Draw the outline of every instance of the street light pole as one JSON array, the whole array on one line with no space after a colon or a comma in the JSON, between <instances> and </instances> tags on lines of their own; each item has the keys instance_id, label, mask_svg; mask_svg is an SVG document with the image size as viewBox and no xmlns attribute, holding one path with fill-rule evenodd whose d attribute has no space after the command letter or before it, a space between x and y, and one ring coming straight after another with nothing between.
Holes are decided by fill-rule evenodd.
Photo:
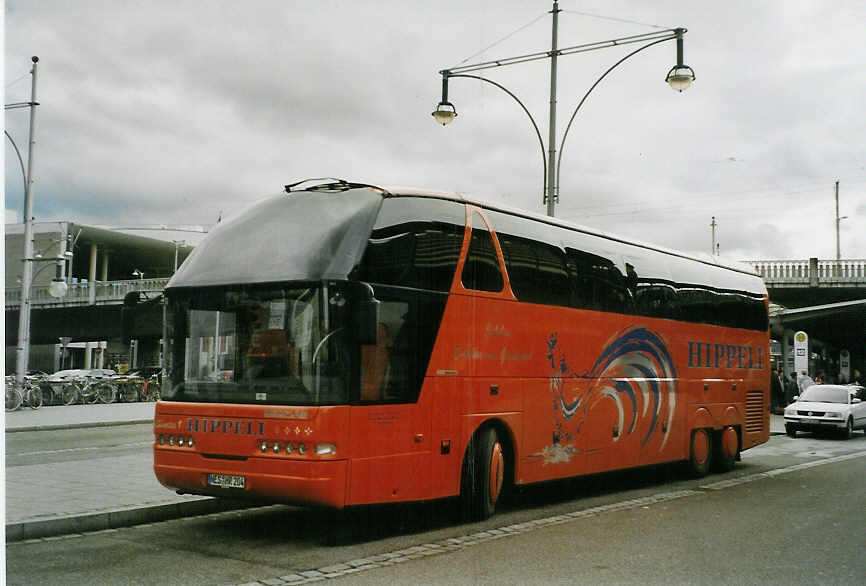
<instances>
[{"instance_id":1,"label":"street light pole","mask_svg":"<svg viewBox=\"0 0 866 586\"><path fill-rule=\"evenodd\" d=\"M840 221L847 218L847 216L839 216L839 181L835 181L835 198L836 218L835 222L836 232L836 260L841 261L840 236Z\"/></svg>"},{"instance_id":2,"label":"street light pole","mask_svg":"<svg viewBox=\"0 0 866 586\"><path fill-rule=\"evenodd\" d=\"M36 95L38 57L33 55L32 60L33 65L31 73L32 77L30 108L27 174L24 198L24 252L22 276L22 299L19 311L18 343L16 351L17 359L16 381L18 385L22 385L28 370L30 343L31 291L33 271L33 177L34 161L35 131Z\"/></svg>"},{"instance_id":3,"label":"street light pole","mask_svg":"<svg viewBox=\"0 0 866 586\"><path fill-rule=\"evenodd\" d=\"M557 199L555 182L556 178L555 160L556 142L556 94L558 45L558 14L560 10L558 6L558 1L554 1L552 11L552 30L550 82L549 121L549 133L548 144L549 152L548 159L551 163L548 167L547 192L545 196L547 207L547 215L553 217Z\"/></svg>"},{"instance_id":4,"label":"street light pole","mask_svg":"<svg viewBox=\"0 0 866 586\"><path fill-rule=\"evenodd\" d=\"M543 202L547 207L547 215L552 217L559 197L559 173L564 142L576 114L588 96L611 71L633 55L661 42L672 40L677 41L677 63L669 71L665 79L672 89L682 93L695 79L694 70L683 63L683 35L688 31L683 27L562 48L558 48L558 1L554 0L552 11L552 37L551 50L445 69L439 72L442 76L442 98L432 114L436 122L444 126L453 121L457 115L456 108L448 99L448 82L450 78L462 77L475 79L489 83L504 91L517 102L529 116L541 144L542 158L544 172L543 191ZM621 59L605 72L589 89L574 111L562 139L557 159L556 152L557 61L559 56L592 51L599 49L643 42L647 43ZM471 72L533 61L541 59L551 59L548 148L546 153L538 126L524 104L510 91L500 84L478 75L466 75Z\"/></svg>"}]
</instances>

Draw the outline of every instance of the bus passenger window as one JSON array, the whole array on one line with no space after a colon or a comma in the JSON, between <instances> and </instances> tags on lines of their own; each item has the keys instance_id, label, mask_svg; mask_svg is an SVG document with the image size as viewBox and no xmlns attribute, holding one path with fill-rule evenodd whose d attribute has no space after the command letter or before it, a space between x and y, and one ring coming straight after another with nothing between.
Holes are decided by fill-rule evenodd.
<instances>
[{"instance_id":1,"label":"bus passenger window","mask_svg":"<svg viewBox=\"0 0 866 586\"><path fill-rule=\"evenodd\" d=\"M462 284L468 289L483 291L497 292L501 291L504 285L504 280L500 270L498 259L491 234L481 216L477 213L472 216L472 232L470 244L462 275Z\"/></svg>"},{"instance_id":2,"label":"bus passenger window","mask_svg":"<svg viewBox=\"0 0 866 586\"><path fill-rule=\"evenodd\" d=\"M500 241L512 290L518 300L533 303L569 306L570 287L564 252L560 248L544 243L508 235L499 234Z\"/></svg>"},{"instance_id":3,"label":"bus passenger window","mask_svg":"<svg viewBox=\"0 0 866 586\"><path fill-rule=\"evenodd\" d=\"M594 310L621 313L631 313L633 303L626 279L613 261L595 254L568 248L566 250L572 285L572 304L576 307Z\"/></svg>"}]
</instances>

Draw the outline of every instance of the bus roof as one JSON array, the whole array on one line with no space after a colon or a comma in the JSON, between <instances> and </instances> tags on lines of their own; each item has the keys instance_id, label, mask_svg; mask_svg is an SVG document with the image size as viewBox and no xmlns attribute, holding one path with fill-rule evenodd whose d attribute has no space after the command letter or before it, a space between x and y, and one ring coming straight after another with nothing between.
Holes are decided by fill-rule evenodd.
<instances>
[{"instance_id":1,"label":"bus roof","mask_svg":"<svg viewBox=\"0 0 866 586\"><path fill-rule=\"evenodd\" d=\"M701 257L637 241L559 219L484 201L461 194L402 188L387 189L363 183L352 183L337 179L304 181L286 186L285 193L258 201L237 216L218 225L179 268L166 288L225 284L233 282L258 283L286 280L344 279L359 261L383 198L420 197L454 201L577 232L626 246L631 246L699 263L705 266L729 270L752 278L750 284L740 280L740 286L759 294L767 292L760 277L746 266L722 262L708 255ZM302 193L323 196L312 198L292 198ZM310 219L297 222L299 215Z\"/></svg>"},{"instance_id":2,"label":"bus roof","mask_svg":"<svg viewBox=\"0 0 866 586\"><path fill-rule=\"evenodd\" d=\"M709 255L695 255L625 237L575 223L521 209L476 199L456 192L451 193L401 188L384 188L385 195L393 197L427 197L452 200L544 223L557 226L620 243L636 246L650 250L754 276L760 276L746 264L733 261L725 261Z\"/></svg>"}]
</instances>

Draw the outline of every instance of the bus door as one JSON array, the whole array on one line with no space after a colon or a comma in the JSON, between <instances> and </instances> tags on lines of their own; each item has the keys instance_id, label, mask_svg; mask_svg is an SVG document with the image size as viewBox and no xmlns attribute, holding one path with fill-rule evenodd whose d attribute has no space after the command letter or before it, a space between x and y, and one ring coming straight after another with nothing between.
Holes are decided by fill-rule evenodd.
<instances>
[{"instance_id":1,"label":"bus door","mask_svg":"<svg viewBox=\"0 0 866 586\"><path fill-rule=\"evenodd\" d=\"M423 372L418 372L427 365L424 353L425 303L416 296L392 297L379 291L376 295L380 298L378 331L375 344L362 345L360 352L359 398L351 408L350 425L350 444L351 448L349 504L392 502L429 498L431 438L430 434L431 392L422 392Z\"/></svg>"}]
</instances>

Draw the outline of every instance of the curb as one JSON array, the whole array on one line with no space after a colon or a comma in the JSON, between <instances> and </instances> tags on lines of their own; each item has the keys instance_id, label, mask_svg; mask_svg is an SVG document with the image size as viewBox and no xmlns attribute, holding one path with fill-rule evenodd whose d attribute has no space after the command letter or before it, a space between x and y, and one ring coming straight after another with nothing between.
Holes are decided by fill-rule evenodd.
<instances>
[{"instance_id":1,"label":"curb","mask_svg":"<svg viewBox=\"0 0 866 586\"><path fill-rule=\"evenodd\" d=\"M231 510L254 508L262 504L205 497L190 501L121 509L57 518L5 524L6 543L12 542L113 529Z\"/></svg>"},{"instance_id":2,"label":"curb","mask_svg":"<svg viewBox=\"0 0 866 586\"><path fill-rule=\"evenodd\" d=\"M108 427L139 424L153 424L153 418L145 419L121 421L90 422L66 424L26 426L12 428L6 427L4 432L9 433L37 431L46 431L100 427Z\"/></svg>"}]
</instances>

